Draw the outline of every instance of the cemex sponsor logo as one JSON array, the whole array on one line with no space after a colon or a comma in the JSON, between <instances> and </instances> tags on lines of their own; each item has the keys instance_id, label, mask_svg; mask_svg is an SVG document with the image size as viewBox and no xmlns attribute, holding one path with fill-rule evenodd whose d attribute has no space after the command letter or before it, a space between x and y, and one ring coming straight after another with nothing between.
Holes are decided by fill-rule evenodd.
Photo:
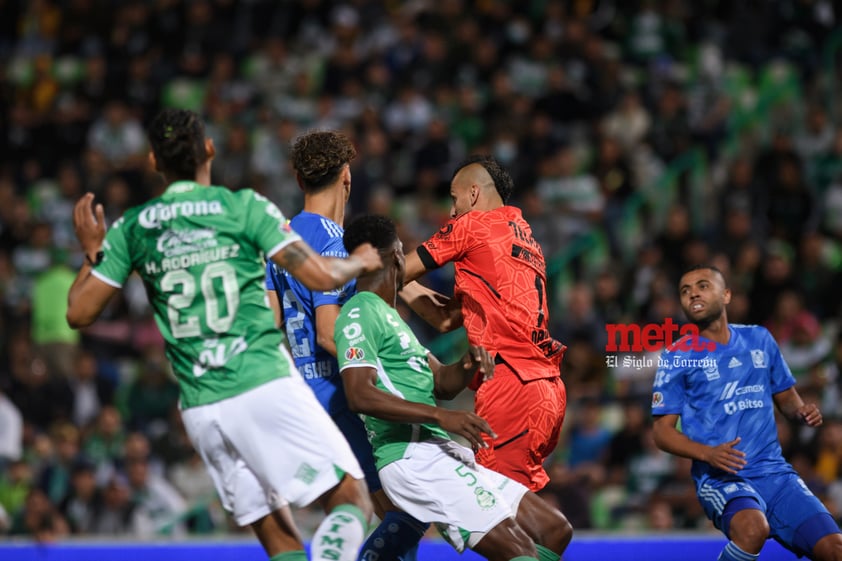
<instances>
[{"instance_id":1,"label":"cemex sponsor logo","mask_svg":"<svg viewBox=\"0 0 842 561\"><path fill-rule=\"evenodd\" d=\"M606 324L607 341L605 351L610 352L654 352L671 347L677 340L676 349L683 351L713 351L717 347L713 341L701 341L698 336L700 331L697 326L693 324L678 325L670 318L666 318L662 324ZM691 336L682 340L687 335Z\"/></svg>"}]
</instances>

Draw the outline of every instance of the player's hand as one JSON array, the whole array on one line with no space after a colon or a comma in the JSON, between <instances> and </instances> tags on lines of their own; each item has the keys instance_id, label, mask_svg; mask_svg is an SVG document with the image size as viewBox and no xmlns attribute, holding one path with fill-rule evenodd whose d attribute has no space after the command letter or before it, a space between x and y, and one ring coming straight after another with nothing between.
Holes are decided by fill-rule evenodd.
<instances>
[{"instance_id":1,"label":"player's hand","mask_svg":"<svg viewBox=\"0 0 842 561\"><path fill-rule=\"evenodd\" d=\"M470 345L469 349L462 358L462 366L466 372L474 373L477 369L482 375L483 381L488 381L493 377L494 369L494 361L490 354L484 347L478 346Z\"/></svg>"},{"instance_id":2,"label":"player's hand","mask_svg":"<svg viewBox=\"0 0 842 561\"><path fill-rule=\"evenodd\" d=\"M105 236L106 230L104 212L102 204L97 204L94 208L92 205L94 197L93 193L86 193L77 202L74 208L73 217L74 230L82 248L86 255L94 254L100 250Z\"/></svg>"},{"instance_id":3,"label":"player's hand","mask_svg":"<svg viewBox=\"0 0 842 561\"><path fill-rule=\"evenodd\" d=\"M482 433L490 435L494 439L496 435L486 421L474 413L466 411L462 411L441 409L439 424L441 427L449 432L462 436L468 441L472 449L476 450L482 448L487 448L488 446L482 437Z\"/></svg>"},{"instance_id":4,"label":"player's hand","mask_svg":"<svg viewBox=\"0 0 842 561\"><path fill-rule=\"evenodd\" d=\"M811 403L802 406L797 409L796 413L803 423L809 426L814 427L820 426L823 422L823 418L819 409L815 404Z\"/></svg>"},{"instance_id":5,"label":"player's hand","mask_svg":"<svg viewBox=\"0 0 842 561\"><path fill-rule=\"evenodd\" d=\"M703 459L712 466L732 474L735 474L744 467L747 463L745 459L746 454L742 451L736 449L735 446L741 441L741 437L737 437L732 441L720 444L714 447L710 447L708 457Z\"/></svg>"},{"instance_id":6,"label":"player's hand","mask_svg":"<svg viewBox=\"0 0 842 561\"><path fill-rule=\"evenodd\" d=\"M363 243L352 252L351 256L355 257L361 261L364 269L364 273L373 272L383 268L383 263L379 253L370 243Z\"/></svg>"}]
</instances>

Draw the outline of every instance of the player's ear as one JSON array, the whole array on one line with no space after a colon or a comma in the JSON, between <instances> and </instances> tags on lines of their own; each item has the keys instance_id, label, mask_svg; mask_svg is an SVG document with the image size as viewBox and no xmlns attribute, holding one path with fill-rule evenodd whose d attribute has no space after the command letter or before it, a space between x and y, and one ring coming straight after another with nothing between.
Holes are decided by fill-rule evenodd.
<instances>
[{"instance_id":1,"label":"player's ear","mask_svg":"<svg viewBox=\"0 0 842 561\"><path fill-rule=\"evenodd\" d=\"M480 191L480 187L476 184L472 184L470 190L470 199L472 207L477 203Z\"/></svg>"},{"instance_id":2,"label":"player's ear","mask_svg":"<svg viewBox=\"0 0 842 561\"><path fill-rule=\"evenodd\" d=\"M152 170L159 171L157 164L157 160L152 150L150 150L148 154L148 162Z\"/></svg>"},{"instance_id":3,"label":"player's ear","mask_svg":"<svg viewBox=\"0 0 842 561\"><path fill-rule=\"evenodd\" d=\"M205 140L205 147L207 158L207 160L212 160L215 156L216 151L214 143L212 137L207 137Z\"/></svg>"},{"instance_id":4,"label":"player's ear","mask_svg":"<svg viewBox=\"0 0 842 561\"><path fill-rule=\"evenodd\" d=\"M730 303L732 294L730 289L726 288L723 292L723 304L727 305Z\"/></svg>"}]
</instances>

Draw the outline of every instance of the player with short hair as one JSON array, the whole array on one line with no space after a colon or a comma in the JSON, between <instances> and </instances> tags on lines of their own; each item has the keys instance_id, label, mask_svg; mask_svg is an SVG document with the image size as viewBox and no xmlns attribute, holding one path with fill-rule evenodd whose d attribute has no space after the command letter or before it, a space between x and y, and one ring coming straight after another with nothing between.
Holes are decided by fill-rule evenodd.
<instances>
[{"instance_id":1,"label":"player with short hair","mask_svg":"<svg viewBox=\"0 0 842 561\"><path fill-rule=\"evenodd\" d=\"M729 324L726 311L731 295L721 271L712 266L697 266L682 275L679 285L681 306L689 321L699 328L699 335L687 335L662 352L654 384L652 404L655 444L664 451L693 460L692 473L698 496L707 516L730 540L719 556L719 561L751 561L757 559L766 540L771 537L798 555L821 561L842 561L842 535L832 516L783 457L775 421L775 407L789 419L813 427L821 425L822 415L815 404L804 402L795 387L795 380L770 333L762 326Z\"/></svg>"},{"instance_id":2,"label":"player with short hair","mask_svg":"<svg viewBox=\"0 0 842 561\"><path fill-rule=\"evenodd\" d=\"M67 321L76 328L92 324L134 270L142 277L180 387L180 405L187 434L207 466L223 504L240 526L251 526L272 561L306 560L302 542L288 508L318 502L328 513L313 537L311 548L315 558L355 560L372 510L359 465L341 433L319 405L282 346L283 335L277 330L262 287L264 254L315 290L328 290L341 285L360 273L383 266L372 247L360 247L347 260L320 257L288 226L279 208L249 188L235 192L209 184L214 147L199 116L189 110L167 109L157 115L149 127L150 164L165 176L165 193L127 211L106 233L103 207L98 203L92 213L93 194L85 194L74 208L74 225L86 259L68 295Z\"/></svg>"},{"instance_id":3,"label":"player with short hair","mask_svg":"<svg viewBox=\"0 0 842 561\"><path fill-rule=\"evenodd\" d=\"M336 347L333 339L334 325L340 308L355 291L354 279L340 288L327 291L311 290L290 273L273 262L268 262L266 270L266 289L278 323L285 327L292 355L296 365L322 405L343 433L362 467L375 509L382 522L370 535L360 550L360 559L384 561L413 560L420 540L428 527L395 508L383 492L362 420L348 408L336 359ZM290 220L290 225L320 256L347 257L342 240L345 211L351 188L350 162L356 157L356 151L349 137L337 131L313 131L298 137L292 145L291 161L298 183L304 194L304 209Z\"/></svg>"},{"instance_id":4,"label":"player with short hair","mask_svg":"<svg viewBox=\"0 0 842 561\"><path fill-rule=\"evenodd\" d=\"M487 378L495 372L492 357L484 348L472 346L459 362L445 366L423 347L395 308L397 293L402 288L405 265L404 253L393 222L382 216L364 216L348 226L343 239L349 252L367 242L380 249L385 268L380 272L358 277L356 294L343 305L334 330L340 367L350 408L363 414L384 490L394 504L419 520L436 524L441 534L461 553L467 546L494 561L525 560L557 561L572 537L572 529L565 516L515 480L477 464L471 450L451 440L448 431L460 435L477 448L487 446L482 434L494 434L486 421L473 412L437 408L435 399L453 399L473 377Z\"/></svg>"},{"instance_id":5,"label":"player with short hair","mask_svg":"<svg viewBox=\"0 0 842 561\"><path fill-rule=\"evenodd\" d=\"M493 379L485 383L481 378L474 379L469 387L475 390L475 411L486 419L497 435L494 439L486 437L488 447L477 450L477 461L538 491L550 481L542 465L557 445L566 409L566 390L560 375L560 363L566 347L550 336L549 329L546 265L543 252L518 208L506 204L513 190L512 178L495 159L487 156L473 156L458 166L451 181L452 217L438 232L406 256L406 283L416 279L425 272L453 262L455 266L455 297L450 303L416 283L408 284L401 296L424 319L443 330L459 327L449 313L451 305L461 302L461 311L470 344L485 347L493 355L496 365ZM440 302L439 315L433 315L420 308L419 302Z\"/></svg>"}]
</instances>

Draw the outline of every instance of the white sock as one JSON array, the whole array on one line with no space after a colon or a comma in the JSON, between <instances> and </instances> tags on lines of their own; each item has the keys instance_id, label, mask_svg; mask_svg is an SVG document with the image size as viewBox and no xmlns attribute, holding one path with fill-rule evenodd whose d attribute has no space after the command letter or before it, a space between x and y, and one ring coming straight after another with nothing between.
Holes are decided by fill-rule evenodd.
<instances>
[{"instance_id":1,"label":"white sock","mask_svg":"<svg viewBox=\"0 0 842 561\"><path fill-rule=\"evenodd\" d=\"M330 514L328 514L317 529L311 541L311 559L316 560L339 561L356 561L361 546L364 540L366 526L362 510L351 504L338 505Z\"/></svg>"}]
</instances>

